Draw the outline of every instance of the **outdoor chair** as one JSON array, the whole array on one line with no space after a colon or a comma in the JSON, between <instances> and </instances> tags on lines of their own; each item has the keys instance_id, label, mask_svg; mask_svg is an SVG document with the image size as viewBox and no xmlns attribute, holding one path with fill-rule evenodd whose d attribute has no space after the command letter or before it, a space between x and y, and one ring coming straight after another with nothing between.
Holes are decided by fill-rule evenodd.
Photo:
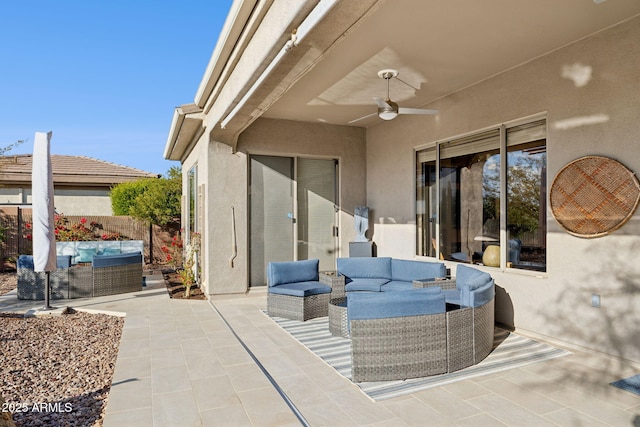
<instances>
[{"instance_id":1,"label":"outdoor chair","mask_svg":"<svg viewBox=\"0 0 640 427\"><path fill-rule=\"evenodd\" d=\"M267 269L268 291L267 299L268 315L302 321L318 317L328 316L328 309L332 287L319 281L319 259L310 260L285 262L269 262Z\"/></svg>"}]
</instances>

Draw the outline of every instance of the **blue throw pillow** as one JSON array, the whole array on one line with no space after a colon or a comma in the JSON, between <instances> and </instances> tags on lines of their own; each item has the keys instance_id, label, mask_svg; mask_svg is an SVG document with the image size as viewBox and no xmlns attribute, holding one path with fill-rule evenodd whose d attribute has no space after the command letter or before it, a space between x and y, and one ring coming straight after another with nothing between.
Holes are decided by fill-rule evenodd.
<instances>
[{"instance_id":1,"label":"blue throw pillow","mask_svg":"<svg viewBox=\"0 0 640 427\"><path fill-rule=\"evenodd\" d=\"M118 248L104 248L102 251L101 255L114 255L122 253L120 252L122 251Z\"/></svg>"},{"instance_id":2,"label":"blue throw pillow","mask_svg":"<svg viewBox=\"0 0 640 427\"><path fill-rule=\"evenodd\" d=\"M93 256L97 254L97 249L95 248L77 248L77 251L79 255L76 257L76 262L81 262L85 263L92 262L93 258Z\"/></svg>"}]
</instances>

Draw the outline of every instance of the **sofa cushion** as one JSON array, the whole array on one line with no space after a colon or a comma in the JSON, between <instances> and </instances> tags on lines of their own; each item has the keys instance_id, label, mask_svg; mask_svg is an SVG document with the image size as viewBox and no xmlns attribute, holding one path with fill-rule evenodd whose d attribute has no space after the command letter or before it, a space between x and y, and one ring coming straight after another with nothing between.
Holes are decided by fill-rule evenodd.
<instances>
[{"instance_id":1,"label":"sofa cushion","mask_svg":"<svg viewBox=\"0 0 640 427\"><path fill-rule=\"evenodd\" d=\"M492 278L489 282L482 286L473 290L469 289L466 285L460 293L461 299L461 305L471 307L479 307L484 305L490 301L495 297L495 288L494 281Z\"/></svg>"},{"instance_id":2,"label":"sofa cushion","mask_svg":"<svg viewBox=\"0 0 640 427\"><path fill-rule=\"evenodd\" d=\"M485 285L492 280L491 276L487 273L471 267L462 264L458 264L456 271L456 287L461 290L464 286L468 286L469 290L475 290L481 286Z\"/></svg>"},{"instance_id":3,"label":"sofa cushion","mask_svg":"<svg viewBox=\"0 0 640 427\"><path fill-rule=\"evenodd\" d=\"M350 280L345 286L345 291L348 292L357 291L361 291L380 292L383 285L389 282L389 279L362 278L356 278Z\"/></svg>"},{"instance_id":4,"label":"sofa cushion","mask_svg":"<svg viewBox=\"0 0 640 427\"><path fill-rule=\"evenodd\" d=\"M461 305L461 292L460 290L456 288L457 289L447 289L443 290L445 297L446 302L450 304Z\"/></svg>"},{"instance_id":5,"label":"sofa cushion","mask_svg":"<svg viewBox=\"0 0 640 427\"><path fill-rule=\"evenodd\" d=\"M359 278L375 278L391 280L392 276L391 271L391 258L385 257L355 257L351 258L337 258L337 267L338 273L345 276L350 279Z\"/></svg>"},{"instance_id":6,"label":"sofa cushion","mask_svg":"<svg viewBox=\"0 0 640 427\"><path fill-rule=\"evenodd\" d=\"M269 293L302 297L305 297L313 295L330 293L332 289L329 285L325 285L318 281L303 281L305 282L289 283L269 287Z\"/></svg>"},{"instance_id":7,"label":"sofa cushion","mask_svg":"<svg viewBox=\"0 0 640 427\"><path fill-rule=\"evenodd\" d=\"M100 254L101 255L113 255L120 254L122 253L120 249L118 248L104 248Z\"/></svg>"},{"instance_id":8,"label":"sofa cushion","mask_svg":"<svg viewBox=\"0 0 640 427\"><path fill-rule=\"evenodd\" d=\"M311 281L318 281L319 277L319 273L318 269L319 263L319 259L313 259L309 260L294 261L278 262L269 262L267 271L268 286L277 286L289 283L293 283Z\"/></svg>"},{"instance_id":9,"label":"sofa cushion","mask_svg":"<svg viewBox=\"0 0 640 427\"><path fill-rule=\"evenodd\" d=\"M446 276L446 268L444 263L436 262L430 262L396 259L392 259L391 262L392 280L397 281L408 281L410 282L414 280L440 278Z\"/></svg>"},{"instance_id":10,"label":"sofa cushion","mask_svg":"<svg viewBox=\"0 0 640 427\"><path fill-rule=\"evenodd\" d=\"M76 249L78 254L75 261L85 263L92 262L93 258L97 253L97 248L78 248Z\"/></svg>"},{"instance_id":11,"label":"sofa cushion","mask_svg":"<svg viewBox=\"0 0 640 427\"><path fill-rule=\"evenodd\" d=\"M427 288L403 292L359 293L352 293L348 294L347 312L349 321L354 320L414 316L441 313L445 313L445 295L441 292L435 292Z\"/></svg>"},{"instance_id":12,"label":"sofa cushion","mask_svg":"<svg viewBox=\"0 0 640 427\"><path fill-rule=\"evenodd\" d=\"M126 253L128 254L106 255L98 255L94 256L92 260L92 264L93 268L98 268L118 266L136 264L142 264L142 253Z\"/></svg>"},{"instance_id":13,"label":"sofa cushion","mask_svg":"<svg viewBox=\"0 0 640 427\"><path fill-rule=\"evenodd\" d=\"M17 262L17 268L22 269L34 270L34 263L32 255L20 255ZM56 268L70 268L71 264L71 256L66 255L56 256Z\"/></svg>"},{"instance_id":14,"label":"sofa cushion","mask_svg":"<svg viewBox=\"0 0 640 427\"><path fill-rule=\"evenodd\" d=\"M385 292L396 291L405 291L414 289L413 284L411 281L392 280L385 284L381 287L381 291Z\"/></svg>"},{"instance_id":15,"label":"sofa cushion","mask_svg":"<svg viewBox=\"0 0 640 427\"><path fill-rule=\"evenodd\" d=\"M72 264L72 256L68 255L60 255L56 257L57 261L57 268L70 268Z\"/></svg>"}]
</instances>

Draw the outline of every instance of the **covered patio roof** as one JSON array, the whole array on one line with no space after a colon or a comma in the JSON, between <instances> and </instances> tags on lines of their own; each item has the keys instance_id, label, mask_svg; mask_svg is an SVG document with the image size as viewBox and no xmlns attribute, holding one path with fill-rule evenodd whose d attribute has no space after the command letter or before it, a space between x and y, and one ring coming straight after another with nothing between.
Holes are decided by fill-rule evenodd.
<instances>
[{"instance_id":1,"label":"covered patio roof","mask_svg":"<svg viewBox=\"0 0 640 427\"><path fill-rule=\"evenodd\" d=\"M520 65L640 14L640 3L635 0L566 0L562 2L543 0L535 2L498 0L484 1L364 0L356 2L322 0L315 2L236 0L233 4L193 103L202 111L202 125L211 130L210 138L235 147L239 134L259 117L365 127L374 126L382 122L375 114L365 119L353 121L376 112L374 97L386 98L387 84L376 74L382 69L390 68L398 70L400 80L391 80L390 97L403 107L437 108L439 99ZM175 143L201 136L191 129L175 125L192 113L177 110L165 150L165 158L179 160L184 156L188 143ZM580 79L580 58L576 57L574 63L556 71L571 80ZM441 110L439 114L446 115L454 112Z\"/></svg>"}]
</instances>

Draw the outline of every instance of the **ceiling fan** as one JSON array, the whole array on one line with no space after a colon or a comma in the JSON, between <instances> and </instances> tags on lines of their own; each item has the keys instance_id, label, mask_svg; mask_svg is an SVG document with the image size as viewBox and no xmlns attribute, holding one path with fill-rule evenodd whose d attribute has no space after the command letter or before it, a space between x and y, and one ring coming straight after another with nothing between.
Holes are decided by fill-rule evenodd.
<instances>
[{"instance_id":1,"label":"ceiling fan","mask_svg":"<svg viewBox=\"0 0 640 427\"><path fill-rule=\"evenodd\" d=\"M399 107L397 103L393 102L390 98L389 91L389 83L392 78L397 78L398 74L398 71L394 69L385 69L378 72L378 76L386 80L387 82L387 97L385 101L384 99L373 97L378 107L377 113L373 113L348 122L350 124L370 117L376 114L383 120L392 120L399 114L438 114L439 110L413 108Z\"/></svg>"}]
</instances>

